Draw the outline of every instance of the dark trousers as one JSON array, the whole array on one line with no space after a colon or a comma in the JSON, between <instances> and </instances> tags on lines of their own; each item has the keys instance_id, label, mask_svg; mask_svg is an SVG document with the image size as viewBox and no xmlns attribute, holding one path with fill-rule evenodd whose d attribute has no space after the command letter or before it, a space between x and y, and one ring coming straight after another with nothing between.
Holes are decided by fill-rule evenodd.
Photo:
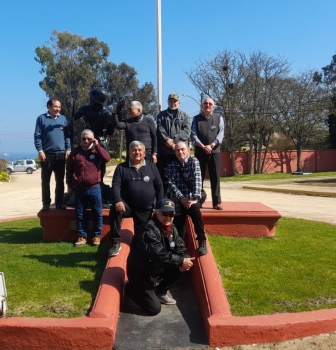
<instances>
[{"instance_id":1,"label":"dark trousers","mask_svg":"<svg viewBox=\"0 0 336 350\"><path fill-rule=\"evenodd\" d=\"M161 303L156 294L166 294L169 289L175 284L182 274L177 267L166 267L160 275L155 277L143 273L136 269L127 266L127 274L129 282L126 286L125 292L136 304L140 306L142 310L151 316L157 315L161 310ZM162 279L159 284L155 287L157 279Z\"/></svg>"},{"instance_id":2,"label":"dark trousers","mask_svg":"<svg viewBox=\"0 0 336 350\"><path fill-rule=\"evenodd\" d=\"M91 209L91 213L93 226L93 233L95 237L101 237L101 234L103 225L102 208L102 204L101 189L99 183L92 188L86 189L75 188L75 209L76 213L77 233L79 237L87 238L87 226L86 209L89 208Z\"/></svg>"},{"instance_id":3,"label":"dark trousers","mask_svg":"<svg viewBox=\"0 0 336 350\"><path fill-rule=\"evenodd\" d=\"M120 243L121 239L120 231L122 218L128 218L133 217L134 225L134 233L136 234L138 228L149 221L151 217L152 213L152 209L146 209L134 208L130 207L127 203L123 202L125 206L126 211L122 213L116 211L115 206L116 205L112 205L109 212L110 224L111 238L112 244Z\"/></svg>"},{"instance_id":4,"label":"dark trousers","mask_svg":"<svg viewBox=\"0 0 336 350\"><path fill-rule=\"evenodd\" d=\"M194 203L196 204L191 205L189 209L186 209L181 203L180 210L181 214L174 217L174 221L173 222L177 229L180 237L184 239L184 233L186 218L187 215L189 215L193 223L196 235L197 235L197 240L199 241L206 240L206 237L204 229L204 224L202 216L200 209L200 204L198 203Z\"/></svg>"},{"instance_id":5,"label":"dark trousers","mask_svg":"<svg viewBox=\"0 0 336 350\"><path fill-rule=\"evenodd\" d=\"M55 204L63 204L64 190L65 161L65 153L54 154L46 153L46 160L43 162L41 162L41 174L42 196L42 202L44 206L48 206L51 204L50 187L50 181L52 172L54 172L56 185L55 190Z\"/></svg>"},{"instance_id":6,"label":"dark trousers","mask_svg":"<svg viewBox=\"0 0 336 350\"><path fill-rule=\"evenodd\" d=\"M163 187L164 193L165 195L168 187L168 176L169 164L177 159L175 155L176 154L158 154L158 160L156 165L159 171L162 182L163 182Z\"/></svg>"},{"instance_id":7,"label":"dark trousers","mask_svg":"<svg viewBox=\"0 0 336 350\"><path fill-rule=\"evenodd\" d=\"M221 201L220 188L220 157L221 159L220 153L212 153L208 155L201 149L198 147L195 148L195 157L199 160L201 171L202 181L202 185L205 177L206 167L207 165L209 174L211 187L212 201L213 207L222 202Z\"/></svg>"}]
</instances>

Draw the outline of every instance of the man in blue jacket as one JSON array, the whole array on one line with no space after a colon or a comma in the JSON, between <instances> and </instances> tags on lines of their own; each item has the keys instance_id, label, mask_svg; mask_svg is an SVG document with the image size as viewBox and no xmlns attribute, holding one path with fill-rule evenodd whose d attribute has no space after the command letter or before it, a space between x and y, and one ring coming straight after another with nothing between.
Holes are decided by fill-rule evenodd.
<instances>
[{"instance_id":1,"label":"man in blue jacket","mask_svg":"<svg viewBox=\"0 0 336 350\"><path fill-rule=\"evenodd\" d=\"M134 232L137 233L137 229L148 221L151 217L155 202L159 202L163 197L163 187L161 178L155 164L144 159L146 154L145 149L145 145L139 141L132 141L129 147L129 159L125 162L117 166L115 170L112 182L112 197L114 204L110 209L110 223L112 246L109 252L109 257L118 255L121 248L120 243L121 241L120 230L122 218L126 218L133 217L134 223Z\"/></svg>"},{"instance_id":2,"label":"man in blue jacket","mask_svg":"<svg viewBox=\"0 0 336 350\"><path fill-rule=\"evenodd\" d=\"M66 117L60 114L61 108L61 104L59 100L52 98L47 103L48 112L41 115L37 118L34 136L34 142L41 164L42 202L43 206L41 210L46 211L48 210L51 202L50 193L50 180L52 172L54 172L56 185L55 192L55 197L56 209L66 209L63 203L64 189L65 162L71 151L70 136L68 126L68 121Z\"/></svg>"}]
</instances>

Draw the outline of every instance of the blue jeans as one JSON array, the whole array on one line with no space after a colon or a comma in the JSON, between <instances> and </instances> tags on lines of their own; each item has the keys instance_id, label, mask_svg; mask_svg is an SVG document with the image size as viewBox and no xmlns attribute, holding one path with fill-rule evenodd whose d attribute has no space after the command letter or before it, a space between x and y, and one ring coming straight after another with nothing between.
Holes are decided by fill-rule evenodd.
<instances>
[{"instance_id":1,"label":"blue jeans","mask_svg":"<svg viewBox=\"0 0 336 350\"><path fill-rule=\"evenodd\" d=\"M90 208L92 217L93 229L94 236L100 238L102 230L103 225L102 210L102 203L101 188L99 183L93 187L88 189L75 188L75 205L77 228L77 232L79 237L87 238L87 224L86 209Z\"/></svg>"}]
</instances>

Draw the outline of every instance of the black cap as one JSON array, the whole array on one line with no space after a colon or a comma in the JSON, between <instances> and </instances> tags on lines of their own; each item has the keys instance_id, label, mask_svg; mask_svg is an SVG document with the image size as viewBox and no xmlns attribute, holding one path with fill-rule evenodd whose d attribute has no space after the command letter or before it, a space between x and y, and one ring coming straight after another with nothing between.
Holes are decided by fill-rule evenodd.
<instances>
[{"instance_id":1,"label":"black cap","mask_svg":"<svg viewBox=\"0 0 336 350\"><path fill-rule=\"evenodd\" d=\"M167 198L163 198L162 200L157 203L156 208L157 210L161 210L163 212L175 212L175 205L173 201Z\"/></svg>"}]
</instances>

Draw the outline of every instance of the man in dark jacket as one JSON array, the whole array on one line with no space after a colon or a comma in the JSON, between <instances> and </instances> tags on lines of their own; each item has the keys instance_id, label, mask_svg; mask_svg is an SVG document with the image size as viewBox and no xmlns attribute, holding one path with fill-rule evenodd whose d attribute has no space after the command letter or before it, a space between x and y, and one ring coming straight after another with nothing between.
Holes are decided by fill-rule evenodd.
<instances>
[{"instance_id":1,"label":"man in dark jacket","mask_svg":"<svg viewBox=\"0 0 336 350\"><path fill-rule=\"evenodd\" d=\"M163 183L165 193L168 187L168 168L170 163L176 159L175 154L175 146L178 141L183 141L188 142L190 135L190 119L187 113L179 109L180 102L179 95L175 93L173 93L168 96L168 108L157 115L157 133L158 155L158 160L157 164Z\"/></svg>"},{"instance_id":2,"label":"man in dark jacket","mask_svg":"<svg viewBox=\"0 0 336 350\"><path fill-rule=\"evenodd\" d=\"M118 107L119 103L113 107L114 123L115 129L121 130L125 130L126 142L126 149L128 149L131 142L136 140L144 143L146 152L145 159L152 162L156 164L157 160L157 143L156 128L155 124L153 120L147 117L142 114L142 104L138 101L132 101L128 110L129 118L124 120L119 121L120 117L118 115Z\"/></svg>"},{"instance_id":3,"label":"man in dark jacket","mask_svg":"<svg viewBox=\"0 0 336 350\"><path fill-rule=\"evenodd\" d=\"M161 312L161 304L172 305L177 302L167 294L168 291L179 278L183 272L187 271L192 267L194 258L190 257L187 252L183 241L176 229L172 224L175 210L174 202L164 197L156 206L156 210L153 219L144 226L142 226L132 240L130 252L127 261L127 269L128 283L125 284L125 294L129 297L149 315L154 316ZM160 281L156 286L159 279Z\"/></svg>"},{"instance_id":4,"label":"man in dark jacket","mask_svg":"<svg viewBox=\"0 0 336 350\"><path fill-rule=\"evenodd\" d=\"M120 243L121 241L120 230L122 218L126 218L133 217L135 234L139 227L149 221L153 211L154 203L160 201L163 197L163 188L160 176L155 164L145 161L145 147L143 143L139 141L132 141L129 147L129 159L123 163L118 165L115 170L112 182L112 197L114 204L110 209L110 222L112 246L109 252L109 257L118 255L121 248Z\"/></svg>"},{"instance_id":5,"label":"man in dark jacket","mask_svg":"<svg viewBox=\"0 0 336 350\"><path fill-rule=\"evenodd\" d=\"M202 178L202 183L203 185L207 165L210 179L212 198L212 204L214 209L219 210L223 210L223 207L221 203L220 184L220 161L221 157L220 152L220 146L222 142L224 134L224 122L222 116L216 113L213 113L215 107L214 102L211 98L206 98L202 104L202 112L194 117L192 122L191 135L193 141L195 145L195 157L199 160Z\"/></svg>"},{"instance_id":6,"label":"man in dark jacket","mask_svg":"<svg viewBox=\"0 0 336 350\"><path fill-rule=\"evenodd\" d=\"M102 212L102 201L100 184L101 180L101 164L110 161L110 154L100 145L98 140L94 138L93 131L86 129L81 134L81 144L71 152L67 162L66 177L66 182L68 186L68 192L70 196L74 190L75 194L75 204L77 227L78 238L75 244L77 246L83 246L87 241L87 232L85 228L85 217L86 209L90 206L92 215L94 236L92 240L93 245L99 246L103 223Z\"/></svg>"}]
</instances>

